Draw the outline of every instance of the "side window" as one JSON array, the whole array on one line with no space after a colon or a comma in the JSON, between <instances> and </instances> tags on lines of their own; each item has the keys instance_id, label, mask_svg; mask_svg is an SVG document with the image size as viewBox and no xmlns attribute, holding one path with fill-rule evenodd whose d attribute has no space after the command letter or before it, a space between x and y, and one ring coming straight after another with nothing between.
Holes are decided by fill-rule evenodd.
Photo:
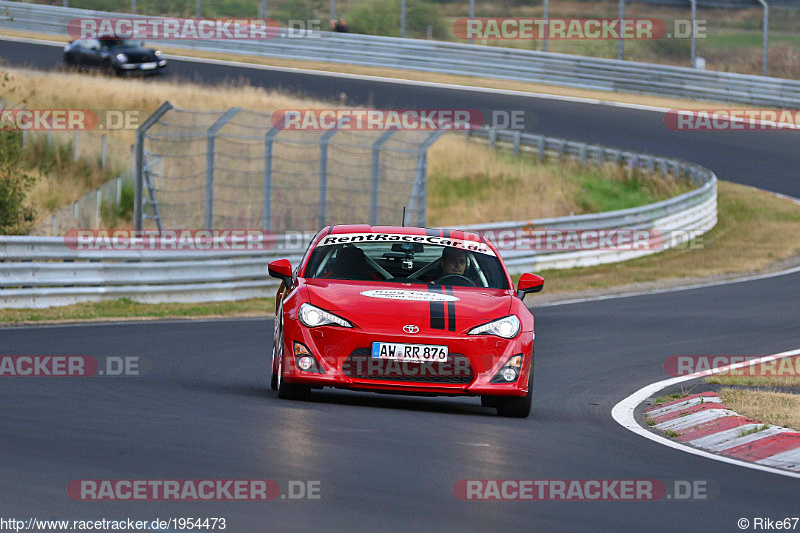
<instances>
[{"instance_id":1,"label":"side window","mask_svg":"<svg viewBox=\"0 0 800 533\"><path fill-rule=\"evenodd\" d=\"M83 46L88 49L93 50L99 50L100 48L100 44L98 40L96 39L85 39L87 40L83 41Z\"/></svg>"}]
</instances>

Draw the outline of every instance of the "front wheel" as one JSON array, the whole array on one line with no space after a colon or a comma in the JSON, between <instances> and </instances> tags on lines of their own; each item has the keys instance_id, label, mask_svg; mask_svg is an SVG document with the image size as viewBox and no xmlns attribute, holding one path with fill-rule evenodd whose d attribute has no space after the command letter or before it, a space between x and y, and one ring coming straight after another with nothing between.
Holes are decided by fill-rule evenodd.
<instances>
[{"instance_id":1,"label":"front wheel","mask_svg":"<svg viewBox=\"0 0 800 533\"><path fill-rule=\"evenodd\" d=\"M531 368L528 381L528 393L523 397L497 397L496 403L496 407L498 415L506 417L523 418L527 418L530 414L532 405L533 385L533 362L531 362Z\"/></svg>"}]
</instances>

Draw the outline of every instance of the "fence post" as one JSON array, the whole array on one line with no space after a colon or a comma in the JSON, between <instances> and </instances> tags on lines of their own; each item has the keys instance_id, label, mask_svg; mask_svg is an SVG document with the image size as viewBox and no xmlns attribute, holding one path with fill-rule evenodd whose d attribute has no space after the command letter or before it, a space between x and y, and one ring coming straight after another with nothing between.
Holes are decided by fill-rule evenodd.
<instances>
[{"instance_id":1,"label":"fence post","mask_svg":"<svg viewBox=\"0 0 800 533\"><path fill-rule=\"evenodd\" d=\"M381 135L373 144L372 149L371 189L370 212L370 216L369 220L371 225L376 225L378 221L379 179L380 175L380 153L383 146L397 130L389 130Z\"/></svg>"},{"instance_id":2,"label":"fence post","mask_svg":"<svg viewBox=\"0 0 800 533\"><path fill-rule=\"evenodd\" d=\"M54 144L53 135L53 134L52 130L48 130L47 135L47 143L49 148L52 148Z\"/></svg>"},{"instance_id":3,"label":"fence post","mask_svg":"<svg viewBox=\"0 0 800 533\"><path fill-rule=\"evenodd\" d=\"M518 156L520 152L521 134L519 131L514 131L513 134L513 155Z\"/></svg>"},{"instance_id":4,"label":"fence post","mask_svg":"<svg viewBox=\"0 0 800 533\"><path fill-rule=\"evenodd\" d=\"M78 130L74 130L73 141L73 160L77 162L79 155L79 134Z\"/></svg>"},{"instance_id":5,"label":"fence post","mask_svg":"<svg viewBox=\"0 0 800 533\"><path fill-rule=\"evenodd\" d=\"M22 132L22 146L23 150L26 146L28 141L28 136L29 134L27 129L23 129Z\"/></svg>"},{"instance_id":6,"label":"fence post","mask_svg":"<svg viewBox=\"0 0 800 533\"><path fill-rule=\"evenodd\" d=\"M210 126L207 132L206 163L206 191L205 214L204 229L214 229L213 213L214 209L214 179L215 157L215 147L216 135L223 126L242 109L239 107L233 107L228 110Z\"/></svg>"},{"instance_id":7,"label":"fence post","mask_svg":"<svg viewBox=\"0 0 800 533\"><path fill-rule=\"evenodd\" d=\"M762 60L763 68L763 75L768 77L768 40L769 30L768 32L769 24L769 6L766 0L757 0L763 7L763 38L762 36L763 44L763 56Z\"/></svg>"},{"instance_id":8,"label":"fence post","mask_svg":"<svg viewBox=\"0 0 800 533\"><path fill-rule=\"evenodd\" d=\"M96 199L95 222L95 227L99 229L101 224L101 212L102 194L101 189L98 188L96 192Z\"/></svg>"},{"instance_id":9,"label":"fence post","mask_svg":"<svg viewBox=\"0 0 800 533\"><path fill-rule=\"evenodd\" d=\"M272 172L273 150L273 144L275 136L283 130L273 126L265 136L264 170L264 185L262 215L262 229L267 230L271 229L271 210L272 188Z\"/></svg>"},{"instance_id":10,"label":"fence post","mask_svg":"<svg viewBox=\"0 0 800 533\"><path fill-rule=\"evenodd\" d=\"M55 236L56 232L56 218L54 214L52 217L51 215L51 236Z\"/></svg>"},{"instance_id":11,"label":"fence post","mask_svg":"<svg viewBox=\"0 0 800 533\"><path fill-rule=\"evenodd\" d=\"M548 36L549 38L547 27L548 29L549 8L549 4L548 0L543 0L543 18L545 22L543 31L542 40L542 51L547 53L548 49Z\"/></svg>"},{"instance_id":12,"label":"fence post","mask_svg":"<svg viewBox=\"0 0 800 533\"><path fill-rule=\"evenodd\" d=\"M102 146L101 165L101 169L105 169L107 161L107 134L103 134L102 137Z\"/></svg>"},{"instance_id":13,"label":"fence post","mask_svg":"<svg viewBox=\"0 0 800 533\"><path fill-rule=\"evenodd\" d=\"M201 4L202 0L196 0L196 10L195 8L196 14L196 18L201 18L202 14L202 6Z\"/></svg>"},{"instance_id":14,"label":"fence post","mask_svg":"<svg viewBox=\"0 0 800 533\"><path fill-rule=\"evenodd\" d=\"M409 207L406 213L404 224L410 223L411 218L411 214L416 208L417 216L417 226L425 228L426 222L427 182L427 151L430 146L443 135L448 131L446 130L436 130L429 135L425 141L419 146L415 180L412 189L411 197L409 201Z\"/></svg>"},{"instance_id":15,"label":"fence post","mask_svg":"<svg viewBox=\"0 0 800 533\"><path fill-rule=\"evenodd\" d=\"M144 160L144 142L147 131L166 113L173 108L172 104L167 101L160 106L137 130L136 135L136 141L134 147L134 230L143 230L143 209L144 198L143 194Z\"/></svg>"},{"instance_id":16,"label":"fence post","mask_svg":"<svg viewBox=\"0 0 800 533\"><path fill-rule=\"evenodd\" d=\"M537 156L540 161L544 158L545 150L546 149L545 142L545 137L544 135L540 135L539 137L538 135L537 150Z\"/></svg>"},{"instance_id":17,"label":"fence post","mask_svg":"<svg viewBox=\"0 0 800 533\"><path fill-rule=\"evenodd\" d=\"M696 9L697 7L696 0L690 0L691 6L691 66L693 69L697 69L696 52Z\"/></svg>"},{"instance_id":18,"label":"fence post","mask_svg":"<svg viewBox=\"0 0 800 533\"><path fill-rule=\"evenodd\" d=\"M327 181L327 160L328 146L332 137L338 131L338 127L323 134L320 143L320 157L319 186L318 215L318 227L322 227L326 225L327 213L327 194L328 190Z\"/></svg>"},{"instance_id":19,"label":"fence post","mask_svg":"<svg viewBox=\"0 0 800 533\"><path fill-rule=\"evenodd\" d=\"M136 14L136 0L131 0L131 12L132 14Z\"/></svg>"},{"instance_id":20,"label":"fence post","mask_svg":"<svg viewBox=\"0 0 800 533\"><path fill-rule=\"evenodd\" d=\"M492 149L496 149L497 137L497 132L494 128L490 128L489 131L489 144Z\"/></svg>"},{"instance_id":21,"label":"fence post","mask_svg":"<svg viewBox=\"0 0 800 533\"><path fill-rule=\"evenodd\" d=\"M121 176L117 176L115 179L116 183L115 182L116 188L116 194L115 205L117 208L120 206L121 200Z\"/></svg>"},{"instance_id":22,"label":"fence post","mask_svg":"<svg viewBox=\"0 0 800 533\"><path fill-rule=\"evenodd\" d=\"M617 47L617 59L621 61L624 59L624 40L623 35L621 30L620 32L620 36L618 40ZM618 11L619 27L622 28L622 21L625 16L625 0L619 0Z\"/></svg>"}]
</instances>

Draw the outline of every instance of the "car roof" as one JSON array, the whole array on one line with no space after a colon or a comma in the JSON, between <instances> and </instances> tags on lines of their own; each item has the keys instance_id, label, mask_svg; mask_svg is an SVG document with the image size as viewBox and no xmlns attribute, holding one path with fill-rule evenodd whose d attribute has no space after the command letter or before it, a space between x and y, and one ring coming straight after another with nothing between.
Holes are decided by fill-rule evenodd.
<instances>
[{"instance_id":1,"label":"car roof","mask_svg":"<svg viewBox=\"0 0 800 533\"><path fill-rule=\"evenodd\" d=\"M322 235L338 234L363 233L382 233L395 234L436 236L461 240L468 240L480 242L486 242L483 236L478 233L455 229L437 228L428 228L405 226L373 226L366 224L353 224L351 225L336 225L328 227L327 231L322 231Z\"/></svg>"}]
</instances>

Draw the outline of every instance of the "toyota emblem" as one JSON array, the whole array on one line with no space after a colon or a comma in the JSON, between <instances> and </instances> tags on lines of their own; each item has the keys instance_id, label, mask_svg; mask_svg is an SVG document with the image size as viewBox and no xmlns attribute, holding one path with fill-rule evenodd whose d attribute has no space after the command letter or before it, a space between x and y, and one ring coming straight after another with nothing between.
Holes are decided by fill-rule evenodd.
<instances>
[{"instance_id":1,"label":"toyota emblem","mask_svg":"<svg viewBox=\"0 0 800 533\"><path fill-rule=\"evenodd\" d=\"M407 333L412 334L416 333L419 331L419 327L415 325L406 325L403 327L403 331Z\"/></svg>"}]
</instances>

